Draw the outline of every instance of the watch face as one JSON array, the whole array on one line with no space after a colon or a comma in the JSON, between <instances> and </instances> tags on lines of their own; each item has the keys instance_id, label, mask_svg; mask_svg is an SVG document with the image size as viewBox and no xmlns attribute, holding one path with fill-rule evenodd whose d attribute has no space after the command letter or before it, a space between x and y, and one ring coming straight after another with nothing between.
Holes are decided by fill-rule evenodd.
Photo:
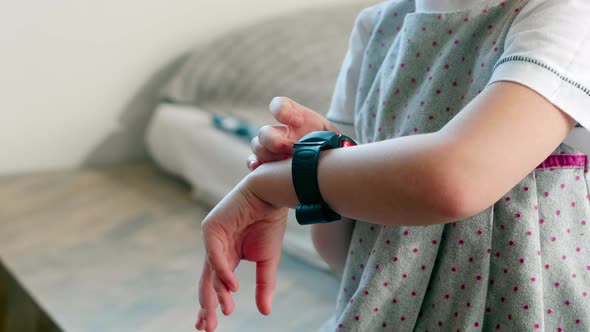
<instances>
[{"instance_id":1,"label":"watch face","mask_svg":"<svg viewBox=\"0 0 590 332\"><path fill-rule=\"evenodd\" d=\"M331 131L316 131L311 133L310 133L301 138L302 139L298 142L321 142L330 140L332 138L337 135L335 132Z\"/></svg>"}]
</instances>

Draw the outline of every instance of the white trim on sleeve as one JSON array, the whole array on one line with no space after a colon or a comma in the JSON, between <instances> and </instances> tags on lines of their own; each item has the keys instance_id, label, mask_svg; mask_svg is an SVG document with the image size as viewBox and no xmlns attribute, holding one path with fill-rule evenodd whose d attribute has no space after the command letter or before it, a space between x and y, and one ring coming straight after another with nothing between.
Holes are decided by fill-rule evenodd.
<instances>
[{"instance_id":1,"label":"white trim on sleeve","mask_svg":"<svg viewBox=\"0 0 590 332\"><path fill-rule=\"evenodd\" d=\"M511 56L499 60L491 77L487 85L491 84L498 81L513 81L524 85L532 89L543 96L561 110L569 115L586 128L590 128L590 89L558 72L557 70L537 60L528 57L518 56ZM575 128L566 140L567 144L585 153L590 154L590 142L586 141L589 135L580 134L579 131L588 131L583 128Z\"/></svg>"}]
</instances>

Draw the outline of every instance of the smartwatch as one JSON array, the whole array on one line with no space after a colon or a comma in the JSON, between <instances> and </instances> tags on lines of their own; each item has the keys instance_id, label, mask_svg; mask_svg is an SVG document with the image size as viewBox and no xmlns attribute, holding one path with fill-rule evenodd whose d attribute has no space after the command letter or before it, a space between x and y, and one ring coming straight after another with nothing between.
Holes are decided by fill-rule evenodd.
<instances>
[{"instance_id":1,"label":"smartwatch","mask_svg":"<svg viewBox=\"0 0 590 332\"><path fill-rule=\"evenodd\" d=\"M300 203L296 208L296 218L299 224L306 225L320 223L326 223L341 219L341 216L330 208L322 198L319 188L317 175L318 161L320 152L325 150L344 147L348 147L358 145L350 137L330 131L317 131L306 135L300 140L294 144L294 151L292 161L292 178L296 194Z\"/></svg>"}]
</instances>

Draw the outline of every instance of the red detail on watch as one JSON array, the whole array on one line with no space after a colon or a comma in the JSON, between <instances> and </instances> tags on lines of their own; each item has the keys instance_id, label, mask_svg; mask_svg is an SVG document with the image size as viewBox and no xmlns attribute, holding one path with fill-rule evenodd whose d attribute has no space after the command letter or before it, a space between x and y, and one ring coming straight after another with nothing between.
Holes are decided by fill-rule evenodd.
<instances>
[{"instance_id":1,"label":"red detail on watch","mask_svg":"<svg viewBox=\"0 0 590 332\"><path fill-rule=\"evenodd\" d=\"M351 142L347 141L342 141L341 146L342 147L350 147L355 146L355 144Z\"/></svg>"}]
</instances>

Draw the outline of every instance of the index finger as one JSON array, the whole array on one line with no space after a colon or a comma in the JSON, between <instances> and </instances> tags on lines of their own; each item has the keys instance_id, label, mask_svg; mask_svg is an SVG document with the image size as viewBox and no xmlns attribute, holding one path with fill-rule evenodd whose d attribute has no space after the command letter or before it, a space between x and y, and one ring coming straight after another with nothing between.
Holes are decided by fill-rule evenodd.
<instances>
[{"instance_id":1,"label":"index finger","mask_svg":"<svg viewBox=\"0 0 590 332\"><path fill-rule=\"evenodd\" d=\"M225 254L226 249L222 242L216 236L210 235L208 236L203 233L207 257L209 263L211 268L219 279L230 291L235 292L237 291L239 287L237 279L232 270L230 269L228 260Z\"/></svg>"},{"instance_id":2,"label":"index finger","mask_svg":"<svg viewBox=\"0 0 590 332\"><path fill-rule=\"evenodd\" d=\"M197 330L214 331L218 323L217 320L216 309L219 303L214 288L213 288L211 272L207 260L205 259L199 286L199 303L201 307L199 313L197 322L195 326Z\"/></svg>"}]
</instances>

